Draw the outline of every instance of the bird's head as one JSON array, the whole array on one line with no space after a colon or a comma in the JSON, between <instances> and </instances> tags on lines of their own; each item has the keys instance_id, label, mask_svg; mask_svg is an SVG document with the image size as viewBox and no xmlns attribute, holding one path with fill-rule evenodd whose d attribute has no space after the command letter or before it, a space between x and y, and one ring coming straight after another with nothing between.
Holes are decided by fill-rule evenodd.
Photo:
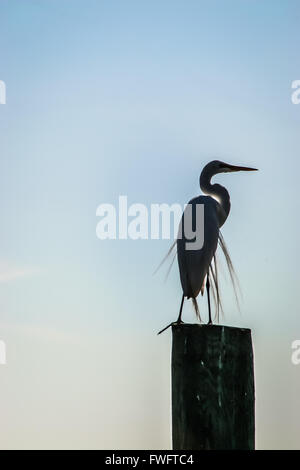
<instances>
[{"instance_id":1,"label":"bird's head","mask_svg":"<svg viewBox=\"0 0 300 470\"><path fill-rule=\"evenodd\" d=\"M217 160L213 160L204 167L203 172L205 172L211 175L214 175L220 173L234 172L241 171L257 171L257 169L255 168L241 166L237 166L233 165Z\"/></svg>"}]
</instances>

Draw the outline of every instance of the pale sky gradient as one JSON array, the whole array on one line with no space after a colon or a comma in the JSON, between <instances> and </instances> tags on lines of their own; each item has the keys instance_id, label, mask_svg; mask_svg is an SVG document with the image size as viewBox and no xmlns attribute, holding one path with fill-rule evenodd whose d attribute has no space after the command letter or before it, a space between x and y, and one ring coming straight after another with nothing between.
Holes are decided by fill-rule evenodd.
<instances>
[{"instance_id":1,"label":"pale sky gradient","mask_svg":"<svg viewBox=\"0 0 300 470\"><path fill-rule=\"evenodd\" d=\"M7 105L0 105L0 211L2 223L0 250L0 337L7 345L7 366L0 366L0 448L170 448L170 331L158 338L156 332L177 316L182 291L176 264L167 283L163 282L166 267L156 277L151 275L170 246L169 241L101 241L96 238L96 209L100 203L117 203L119 195L127 195L129 203L185 203L199 192L198 175L211 158L258 167L260 172L218 176L217 180L229 189L233 207L223 232L242 285L243 303L239 314L229 282L222 282L226 315L223 324L252 328L255 349L257 448L300 448L300 367L291 364L291 342L300 338L299 303L299 152L300 106L291 104L291 81L300 79L299 36L300 3L296 0L158 1L58 0L0 0L0 79L6 81ZM187 303L183 318L193 320L192 307ZM199 302L204 318L207 314L206 298Z\"/></svg>"}]
</instances>

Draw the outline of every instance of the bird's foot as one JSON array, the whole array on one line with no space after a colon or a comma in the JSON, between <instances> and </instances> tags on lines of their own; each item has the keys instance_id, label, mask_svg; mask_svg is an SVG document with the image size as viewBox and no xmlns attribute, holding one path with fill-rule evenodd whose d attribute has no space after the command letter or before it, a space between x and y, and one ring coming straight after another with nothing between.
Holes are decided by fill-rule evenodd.
<instances>
[{"instance_id":1,"label":"bird's foot","mask_svg":"<svg viewBox=\"0 0 300 470\"><path fill-rule=\"evenodd\" d=\"M177 320L177 321L171 323L157 333L159 335L168 329L169 327L177 325L183 324L185 323L181 320Z\"/></svg>"}]
</instances>

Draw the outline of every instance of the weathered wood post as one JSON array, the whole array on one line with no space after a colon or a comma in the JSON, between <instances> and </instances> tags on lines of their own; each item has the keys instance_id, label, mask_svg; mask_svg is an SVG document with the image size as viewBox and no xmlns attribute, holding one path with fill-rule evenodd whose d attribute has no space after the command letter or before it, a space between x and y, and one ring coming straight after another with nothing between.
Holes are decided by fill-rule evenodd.
<instances>
[{"instance_id":1,"label":"weathered wood post","mask_svg":"<svg viewBox=\"0 0 300 470\"><path fill-rule=\"evenodd\" d=\"M251 330L217 325L182 324L172 326L173 343L172 348L172 427L173 449L180 450L226 449L254 449L255 443L255 411L253 357Z\"/></svg>"}]
</instances>

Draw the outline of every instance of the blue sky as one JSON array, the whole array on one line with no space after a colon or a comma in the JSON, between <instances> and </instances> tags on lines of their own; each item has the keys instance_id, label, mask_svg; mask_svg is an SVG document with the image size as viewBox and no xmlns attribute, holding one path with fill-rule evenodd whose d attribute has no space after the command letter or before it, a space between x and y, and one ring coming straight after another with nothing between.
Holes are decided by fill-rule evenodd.
<instances>
[{"instance_id":1,"label":"blue sky","mask_svg":"<svg viewBox=\"0 0 300 470\"><path fill-rule=\"evenodd\" d=\"M237 311L229 283L224 278L225 324L252 327L256 357L257 415L257 443L259 448L299 447L299 370L290 362L291 342L299 337L299 299L298 280L299 198L298 194L300 105L291 104L291 81L300 79L299 38L299 1L168 1L160 2L47 0L43 2L10 0L0 2L0 77L7 85L7 104L0 106L1 165L0 170L0 209L2 224L0 251L0 338L7 343L8 364L0 370L3 393L1 412L7 427L0 432L3 447L51 447L164 448L169 446L169 360L170 334L157 338L154 333L176 317L182 293L176 264L167 283L163 283L164 271L155 276L151 275L171 244L167 241L101 241L96 238L96 209L100 203L117 203L119 195L127 195L129 203L185 203L199 192L199 175L206 162L216 158L233 163L254 166L261 170L256 174L222 175L215 179L229 189L233 208L223 231L244 292L241 314ZM184 316L193 321L192 308L187 303ZM206 298L199 305L206 316Z\"/></svg>"}]
</instances>

